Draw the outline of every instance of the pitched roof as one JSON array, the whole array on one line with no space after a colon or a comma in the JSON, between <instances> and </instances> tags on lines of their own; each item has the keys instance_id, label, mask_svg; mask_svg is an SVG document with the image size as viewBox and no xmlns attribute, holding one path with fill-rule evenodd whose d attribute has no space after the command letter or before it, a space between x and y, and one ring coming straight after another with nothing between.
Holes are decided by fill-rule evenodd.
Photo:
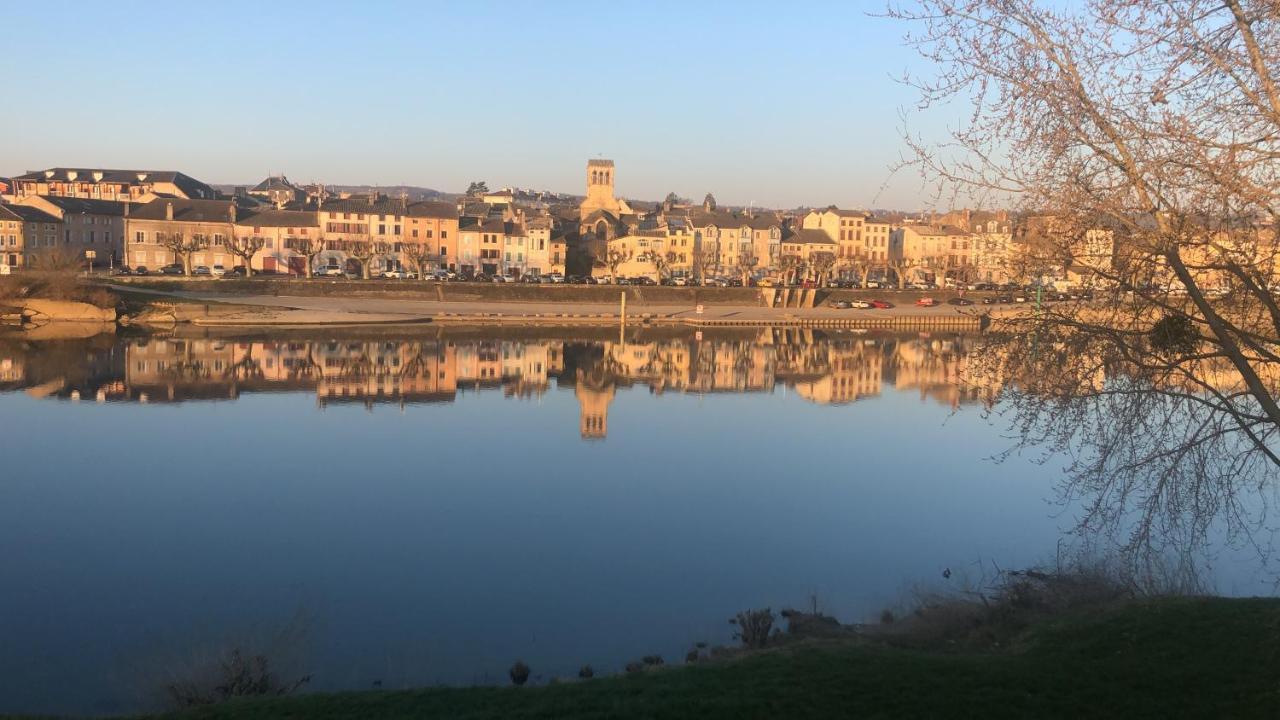
<instances>
[{"instance_id":1,"label":"pitched roof","mask_svg":"<svg viewBox=\"0 0 1280 720\"><path fill-rule=\"evenodd\" d=\"M131 203L95 199L91 199L57 196L39 196L43 200L60 208L65 212L87 214L118 216L124 216L126 206Z\"/></svg>"},{"instance_id":2,"label":"pitched roof","mask_svg":"<svg viewBox=\"0 0 1280 720\"><path fill-rule=\"evenodd\" d=\"M380 197L376 199L352 198L326 201L320 209L325 212L331 213L338 212L349 212L380 215L407 215L407 203L399 199L394 199L386 197Z\"/></svg>"},{"instance_id":3,"label":"pitched roof","mask_svg":"<svg viewBox=\"0 0 1280 720\"><path fill-rule=\"evenodd\" d=\"M253 188L250 192L265 192L273 190L290 190L296 192L303 192L302 190L290 182L283 174L279 176L269 176Z\"/></svg>"},{"instance_id":4,"label":"pitched roof","mask_svg":"<svg viewBox=\"0 0 1280 720\"><path fill-rule=\"evenodd\" d=\"M20 219L25 222L50 223L57 223L61 222L59 218L35 207L20 205L12 205L6 204L0 206L0 210L8 211L11 220Z\"/></svg>"},{"instance_id":5,"label":"pitched roof","mask_svg":"<svg viewBox=\"0 0 1280 720\"><path fill-rule=\"evenodd\" d=\"M456 219L458 215L456 204L450 202L428 201L422 201L408 204L406 214L412 217L425 217L447 219Z\"/></svg>"},{"instance_id":6,"label":"pitched roof","mask_svg":"<svg viewBox=\"0 0 1280 720\"><path fill-rule=\"evenodd\" d=\"M171 205L173 209L173 220L177 222L231 222L235 206L235 202L228 200L192 200L176 199L157 199L135 210L131 210L131 218L137 220L166 220L166 207Z\"/></svg>"},{"instance_id":7,"label":"pitched roof","mask_svg":"<svg viewBox=\"0 0 1280 720\"><path fill-rule=\"evenodd\" d=\"M815 245L819 244L828 245L834 245L837 243L826 232L820 229L811 229L803 228L795 231L794 234L783 241L792 244L808 244Z\"/></svg>"},{"instance_id":8,"label":"pitched roof","mask_svg":"<svg viewBox=\"0 0 1280 720\"><path fill-rule=\"evenodd\" d=\"M771 215L759 215L755 216L739 215L725 211L713 211L697 210L690 213L689 218L691 224L695 227L705 227L713 225L719 228L738 228L747 227L758 230L781 226L780 220Z\"/></svg>"},{"instance_id":9,"label":"pitched roof","mask_svg":"<svg viewBox=\"0 0 1280 720\"><path fill-rule=\"evenodd\" d=\"M256 211L248 211L237 217L237 225L265 227L319 227L319 217L317 212L307 211L265 209Z\"/></svg>"}]
</instances>

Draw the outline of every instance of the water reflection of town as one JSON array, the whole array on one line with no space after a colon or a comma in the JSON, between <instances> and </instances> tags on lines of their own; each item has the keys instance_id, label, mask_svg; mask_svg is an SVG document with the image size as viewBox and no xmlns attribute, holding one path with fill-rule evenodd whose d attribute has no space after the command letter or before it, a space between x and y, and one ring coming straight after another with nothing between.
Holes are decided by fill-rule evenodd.
<instances>
[{"instance_id":1,"label":"water reflection of town","mask_svg":"<svg viewBox=\"0 0 1280 720\"><path fill-rule=\"evenodd\" d=\"M451 402L461 393L492 390L514 399L538 398L553 387L573 391L580 405L580 434L587 439L607 436L609 408L621 388L647 387L651 393L770 393L783 386L811 403L836 406L879 395L887 388L953 407L979 399L975 391L961 387L960 377L970 340L957 334L843 334L798 330L765 330L719 337L699 335L627 340L529 338L323 339L250 340L213 338L94 338L76 341L0 342L0 389L22 389L32 396L85 401L155 403L234 399L248 392L312 391L320 407L343 403L375 405Z\"/></svg>"}]
</instances>

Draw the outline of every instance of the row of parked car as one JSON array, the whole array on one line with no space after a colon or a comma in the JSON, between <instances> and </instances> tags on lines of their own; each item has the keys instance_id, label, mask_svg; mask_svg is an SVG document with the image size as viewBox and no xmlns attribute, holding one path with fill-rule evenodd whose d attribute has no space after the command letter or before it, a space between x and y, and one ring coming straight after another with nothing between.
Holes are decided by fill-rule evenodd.
<instances>
[{"instance_id":1,"label":"row of parked car","mask_svg":"<svg viewBox=\"0 0 1280 720\"><path fill-rule=\"evenodd\" d=\"M1034 294L1018 293L1009 295L988 295L977 300L963 297L952 298L943 302L931 297L922 297L916 300L915 305L921 307L935 307L943 305L964 306L1026 303L1035 301ZM832 306L839 309L885 309L894 308L893 304L883 300L871 300L855 299L835 301ZM1093 300L1092 292L1081 292L1079 293L1045 293L1040 297L1040 302L1059 302L1075 300Z\"/></svg>"}]
</instances>

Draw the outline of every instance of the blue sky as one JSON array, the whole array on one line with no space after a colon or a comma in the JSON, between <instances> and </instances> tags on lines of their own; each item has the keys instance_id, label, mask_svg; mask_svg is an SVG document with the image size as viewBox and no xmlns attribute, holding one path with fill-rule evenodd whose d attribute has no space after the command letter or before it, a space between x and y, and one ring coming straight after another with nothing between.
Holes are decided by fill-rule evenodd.
<instances>
[{"instance_id":1,"label":"blue sky","mask_svg":"<svg viewBox=\"0 0 1280 720\"><path fill-rule=\"evenodd\" d=\"M918 208L927 198L915 176L898 178L881 191L900 152L901 110L911 111L915 95L892 79L921 62L900 41L904 27L866 14L883 6L864 2L739 3L619 2L338 2L74 2L6 7L7 112L0 114L0 175L57 165L178 169L215 183L249 183L278 170L301 182L418 184L458 192L472 179L485 179L491 187L511 185L581 192L585 159L600 156L616 159L619 195L653 200L671 190L696 199L711 190L722 203L792 207L800 204ZM952 117L910 118L914 130L928 123L941 129Z\"/></svg>"}]
</instances>

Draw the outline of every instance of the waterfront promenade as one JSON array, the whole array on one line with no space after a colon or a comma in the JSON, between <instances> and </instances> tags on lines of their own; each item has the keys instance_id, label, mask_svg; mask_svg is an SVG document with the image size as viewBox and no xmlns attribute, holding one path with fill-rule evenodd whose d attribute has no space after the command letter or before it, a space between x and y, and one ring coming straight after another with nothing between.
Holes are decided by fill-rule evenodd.
<instances>
[{"instance_id":1,"label":"waterfront promenade","mask_svg":"<svg viewBox=\"0 0 1280 720\"><path fill-rule=\"evenodd\" d=\"M419 299L354 297L334 295L304 296L149 290L144 292L162 307L167 300L187 306L185 314L193 324L211 326L329 325L417 323L430 322L470 324L559 325L617 325L623 320L621 303L581 302L536 302L475 300L445 301ZM922 307L901 304L889 309L785 308L720 303L700 307L669 304L628 306L625 322L715 327L732 326L765 326L903 328L926 327L979 328L983 311L981 305Z\"/></svg>"}]
</instances>

